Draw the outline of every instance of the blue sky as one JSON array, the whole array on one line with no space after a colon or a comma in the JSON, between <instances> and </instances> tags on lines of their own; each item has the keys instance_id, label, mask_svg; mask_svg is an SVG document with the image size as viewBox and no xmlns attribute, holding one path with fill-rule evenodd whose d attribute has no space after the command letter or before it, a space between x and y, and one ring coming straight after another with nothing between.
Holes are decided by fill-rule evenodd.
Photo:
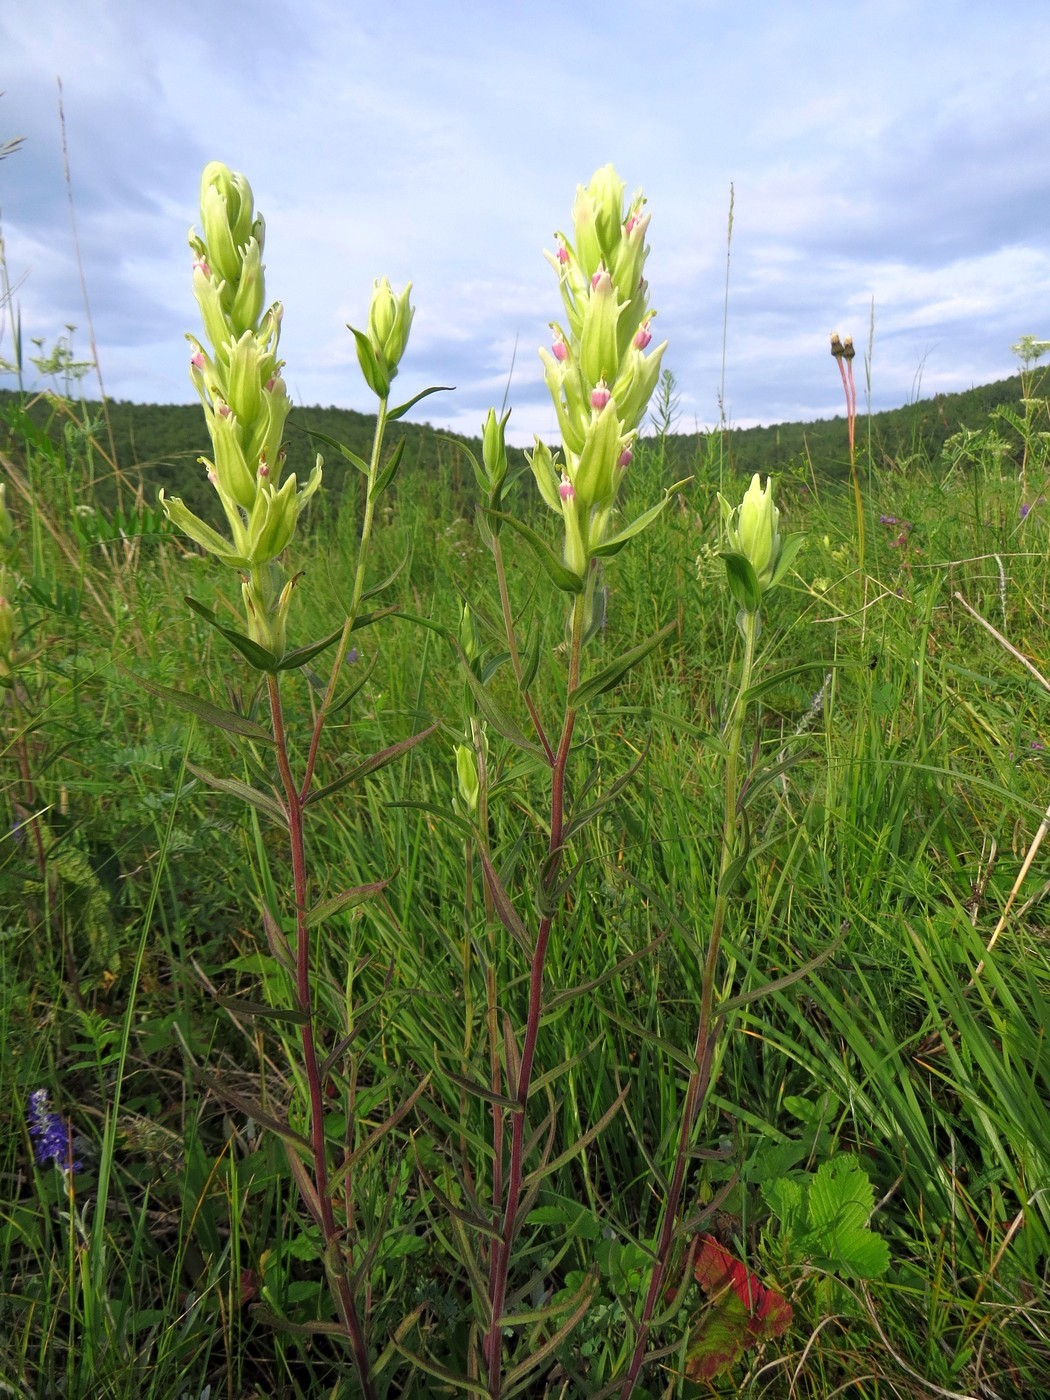
<instances>
[{"instance_id":1,"label":"blue sky","mask_svg":"<svg viewBox=\"0 0 1050 1400\"><path fill-rule=\"evenodd\" d=\"M718 423L730 184L735 190L725 362L725 413L739 426L841 413L841 386L827 339L836 330L866 347L874 298L871 398L876 409L1006 376L1016 368L1009 346L1024 334L1050 337L1050 163L1044 131L1050 79L1050 4L1029 0L995 7L970 1L643 0L524 5L490 0L319 0L149 4L141 0L55 0L4 7L0 21L0 138L25 135L22 151L0 164L0 220L26 333L50 343L74 322L76 349L87 350L86 321L73 250L57 113L56 78L61 76L79 238L105 385L111 397L144 401L191 401L184 332L197 330L186 241L204 163L217 158L248 175L267 223L268 294L286 304L282 346L290 392L299 401L369 409L345 323L363 324L373 277L413 282L417 318L397 389L407 396L431 382L458 386L416 410L432 422L472 434L509 385L514 441L556 435L536 353L560 307L554 276L541 254L568 220L575 187L608 160L650 199L650 292L681 397L681 429Z\"/></svg>"}]
</instances>

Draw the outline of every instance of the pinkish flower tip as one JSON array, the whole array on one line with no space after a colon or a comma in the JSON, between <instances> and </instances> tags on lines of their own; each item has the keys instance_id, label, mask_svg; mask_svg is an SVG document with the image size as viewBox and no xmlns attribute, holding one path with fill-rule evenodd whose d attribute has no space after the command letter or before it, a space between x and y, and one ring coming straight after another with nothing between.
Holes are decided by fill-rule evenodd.
<instances>
[{"instance_id":1,"label":"pinkish flower tip","mask_svg":"<svg viewBox=\"0 0 1050 1400\"><path fill-rule=\"evenodd\" d=\"M563 477L559 487L559 493L562 500L573 500L576 494L573 484L567 477Z\"/></svg>"},{"instance_id":2,"label":"pinkish flower tip","mask_svg":"<svg viewBox=\"0 0 1050 1400\"><path fill-rule=\"evenodd\" d=\"M211 270L205 258L202 257L193 263L193 270L200 270L204 276L210 278L211 274Z\"/></svg>"},{"instance_id":3,"label":"pinkish flower tip","mask_svg":"<svg viewBox=\"0 0 1050 1400\"><path fill-rule=\"evenodd\" d=\"M560 362L564 362L568 356L568 347L563 339L560 335L556 335L552 343L552 352L555 359Z\"/></svg>"},{"instance_id":4,"label":"pinkish flower tip","mask_svg":"<svg viewBox=\"0 0 1050 1400\"><path fill-rule=\"evenodd\" d=\"M616 464L621 468L626 470L633 459L633 452L629 449L624 449L621 453Z\"/></svg>"},{"instance_id":5,"label":"pinkish flower tip","mask_svg":"<svg viewBox=\"0 0 1050 1400\"><path fill-rule=\"evenodd\" d=\"M190 365L197 370L204 370L206 363L205 358L202 351L197 351L191 358Z\"/></svg>"},{"instance_id":6,"label":"pinkish flower tip","mask_svg":"<svg viewBox=\"0 0 1050 1400\"><path fill-rule=\"evenodd\" d=\"M646 320L642 324L634 337L633 343L635 348L639 350L644 350L650 342L652 337L649 328L650 321Z\"/></svg>"},{"instance_id":7,"label":"pinkish flower tip","mask_svg":"<svg viewBox=\"0 0 1050 1400\"><path fill-rule=\"evenodd\" d=\"M559 263L563 265L568 263L569 259L569 254L568 249L564 242L559 241L557 255Z\"/></svg>"},{"instance_id":8,"label":"pinkish flower tip","mask_svg":"<svg viewBox=\"0 0 1050 1400\"><path fill-rule=\"evenodd\" d=\"M221 417L227 418L231 416L231 410L228 404L223 403L218 406L218 411Z\"/></svg>"},{"instance_id":9,"label":"pinkish flower tip","mask_svg":"<svg viewBox=\"0 0 1050 1400\"><path fill-rule=\"evenodd\" d=\"M611 394L608 388L603 381L591 391L590 400L592 408L597 411L602 411L611 399Z\"/></svg>"}]
</instances>

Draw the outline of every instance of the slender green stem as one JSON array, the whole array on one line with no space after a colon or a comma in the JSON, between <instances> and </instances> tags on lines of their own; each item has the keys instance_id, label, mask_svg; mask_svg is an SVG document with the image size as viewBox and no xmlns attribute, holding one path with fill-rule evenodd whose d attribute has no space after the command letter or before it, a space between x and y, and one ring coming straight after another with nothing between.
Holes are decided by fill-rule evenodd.
<instances>
[{"instance_id":1,"label":"slender green stem","mask_svg":"<svg viewBox=\"0 0 1050 1400\"><path fill-rule=\"evenodd\" d=\"M740 683L727 724L727 749L725 767L725 804L720 865L713 914L701 984L701 1002L691 1071L682 1113L678 1144L671 1178L664 1204L653 1269L639 1324L631 1361L620 1392L622 1400L629 1400L643 1368L655 1306L662 1295L672 1255L679 1208L694 1130L709 1087L715 1034L714 999L718 961L728 905L727 876L736 854L740 783L739 770L744 728L759 625L759 613L740 613L744 650Z\"/></svg>"},{"instance_id":2,"label":"slender green stem","mask_svg":"<svg viewBox=\"0 0 1050 1400\"><path fill-rule=\"evenodd\" d=\"M302 784L299 790L301 799L305 800L312 783L321 735L329 711L333 702L339 677L348 651L350 636L354 628L364 591L367 557L375 510L374 487L380 463L387 418L387 399L382 399L379 403L366 483L365 502L354 583L350 606L337 648L325 694L315 720Z\"/></svg>"},{"instance_id":3,"label":"slender green stem","mask_svg":"<svg viewBox=\"0 0 1050 1400\"><path fill-rule=\"evenodd\" d=\"M286 814L288 818L296 916L296 1000L304 1018L301 1028L301 1046L310 1104L309 1130L316 1202L316 1218L324 1239L326 1259L337 1259L345 1247L343 1233L336 1224L329 1186L324 1117L324 1095L315 1040L313 999L310 975L310 937L307 923L308 881L303 824L304 801L289 763L278 677L271 674L267 680L278 767L284 792ZM334 1297L352 1350L364 1398L376 1400L363 1328L345 1266L327 1270Z\"/></svg>"},{"instance_id":4,"label":"slender green stem","mask_svg":"<svg viewBox=\"0 0 1050 1400\"><path fill-rule=\"evenodd\" d=\"M515 678L520 685L523 674L517 643L499 535L493 534L492 549L494 558L508 647ZM555 765L555 754L544 728L538 710L530 692L526 689L524 699L538 738L549 764Z\"/></svg>"},{"instance_id":5,"label":"slender green stem","mask_svg":"<svg viewBox=\"0 0 1050 1400\"><path fill-rule=\"evenodd\" d=\"M510 1156L500 1238L492 1246L489 1283L490 1318L484 1346L490 1397L499 1400L502 1383L502 1334L501 1317L505 1303L510 1261L518 1228L524 1170L524 1141L529 1097L541 1016L544 966L554 914L546 914L540 919L531 961L525 1031L519 1070L509 1089L516 1102L512 1119ZM547 881L553 887L560 865L565 818L565 775L578 711L567 702L559 744L552 767L548 874ZM566 694L571 695L579 684L584 625L585 603L582 593L574 601Z\"/></svg>"}]
</instances>

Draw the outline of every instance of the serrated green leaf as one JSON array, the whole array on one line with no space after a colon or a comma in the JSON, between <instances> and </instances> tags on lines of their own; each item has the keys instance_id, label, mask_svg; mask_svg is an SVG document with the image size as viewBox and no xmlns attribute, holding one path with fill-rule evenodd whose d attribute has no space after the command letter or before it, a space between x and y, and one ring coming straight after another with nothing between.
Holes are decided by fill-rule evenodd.
<instances>
[{"instance_id":1,"label":"serrated green leaf","mask_svg":"<svg viewBox=\"0 0 1050 1400\"><path fill-rule=\"evenodd\" d=\"M659 645L677 629L677 622L671 622L630 651L622 655L569 694L568 703L570 708L580 708L618 683L623 675Z\"/></svg>"},{"instance_id":2,"label":"serrated green leaf","mask_svg":"<svg viewBox=\"0 0 1050 1400\"><path fill-rule=\"evenodd\" d=\"M419 402L430 395L440 392L453 392L456 386L433 386L423 390L401 405L387 411L386 417L388 422L393 422L397 421Z\"/></svg>"},{"instance_id":3,"label":"serrated green leaf","mask_svg":"<svg viewBox=\"0 0 1050 1400\"><path fill-rule=\"evenodd\" d=\"M287 817L283 808L274 796L261 792L241 780L233 778L221 778L191 763L187 763L187 768L196 778L215 789L237 797L263 812L283 827L287 829Z\"/></svg>"},{"instance_id":4,"label":"serrated green leaf","mask_svg":"<svg viewBox=\"0 0 1050 1400\"><path fill-rule=\"evenodd\" d=\"M275 741L271 733L263 727L237 712L223 709L202 698L165 686L138 675L135 679L136 686L161 699L171 703L211 725L257 742L273 746Z\"/></svg>"}]
</instances>

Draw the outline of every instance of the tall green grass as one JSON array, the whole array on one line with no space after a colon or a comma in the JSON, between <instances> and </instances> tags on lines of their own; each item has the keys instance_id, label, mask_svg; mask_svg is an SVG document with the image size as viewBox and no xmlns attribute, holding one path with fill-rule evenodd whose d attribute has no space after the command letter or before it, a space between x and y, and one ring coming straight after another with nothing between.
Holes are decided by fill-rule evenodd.
<instances>
[{"instance_id":1,"label":"tall green grass","mask_svg":"<svg viewBox=\"0 0 1050 1400\"><path fill-rule=\"evenodd\" d=\"M1045 664L1047 550L1045 412L1034 389L1014 448L1004 456L990 427L942 458L865 476L866 572L856 571L854 493L797 463L779 494L791 528L808 534L791 586L772 596L760 643L753 783L743 794L751 851L728 915L724 1030L689 1187L689 1208L759 1274L793 1303L793 1327L712 1382L686 1380L688 1339L706 1304L695 1284L661 1308L661 1361L648 1369L640 1395L1037 1395L1050 1388L1050 1061L1050 946L1037 861L993 950L985 949L1047 804L1050 743L1045 692L955 600L956 591L1040 666ZM238 749L143 691L140 678L257 712L255 680L182 605L184 591L220 607L225 583L197 566L132 491L122 540L90 513L97 433L62 404L1 463L18 532L18 677L3 693L4 824L0 850L0 1114L0 1383L13 1396L214 1397L353 1395L338 1347L295 1328L330 1316L327 1291L283 1154L239 1102L295 1109L302 1097L276 1022L243 1015L237 1000L287 1004L285 975L266 953L259 913L284 878L282 849L263 820L193 780L186 762L247 778ZM597 1396L621 1366L674 1142L695 1031L699 965L713 910L721 825L720 738L735 663L732 606L707 552L719 545L709 464L698 461L695 486L610 567L609 657L674 618L678 634L591 713L580 736L603 789L644 753L638 776L577 842L582 877L551 943L536 1097L543 1150L566 1160L545 1183L523 1232L517 1352L546 1344L529 1314L587 1284L590 1306L521 1394ZM340 1086L365 1138L429 1071L426 1092L360 1162L354 1186L359 1239L376 1242L368 1273L369 1329L384 1395L458 1394L409 1355L466 1366L472 1322L460 1234L470 1204L448 1154L482 1169L490 1151L488 1110L462 1083L487 1080L485 958L501 960L510 1011L524 1019L526 958L501 929L490 951L469 936L463 834L453 819L455 733L447 725L422 747L315 814L310 837L333 889L392 875L381 900L341 918L317 955L325 1013L353 1039L356 1082ZM454 627L462 597L483 598L485 555L447 486L464 469L450 456L399 482L398 511L375 522L375 577L406 561L393 589L400 611ZM333 739L320 780L458 707L463 675L440 636L404 619L362 637L355 667L375 666ZM838 1152L851 1152L871 1181L889 1270L862 1280L802 1252L768 1210L762 1188L792 1172L804 1182ZM494 740L492 831L507 880L542 835L540 786L512 752ZM304 636L327 631L353 587L345 529L310 536ZM23 1116L29 1092L42 1086L84 1140L85 1169L71 1178L34 1164ZM638 453L631 488L650 501L665 484L658 439ZM289 730L308 725L319 694L307 679L287 692ZM514 609L530 606L532 570L511 569ZM582 1154L569 1152L627 1090L622 1105ZM475 910L483 896L476 863L469 876Z\"/></svg>"}]
</instances>

